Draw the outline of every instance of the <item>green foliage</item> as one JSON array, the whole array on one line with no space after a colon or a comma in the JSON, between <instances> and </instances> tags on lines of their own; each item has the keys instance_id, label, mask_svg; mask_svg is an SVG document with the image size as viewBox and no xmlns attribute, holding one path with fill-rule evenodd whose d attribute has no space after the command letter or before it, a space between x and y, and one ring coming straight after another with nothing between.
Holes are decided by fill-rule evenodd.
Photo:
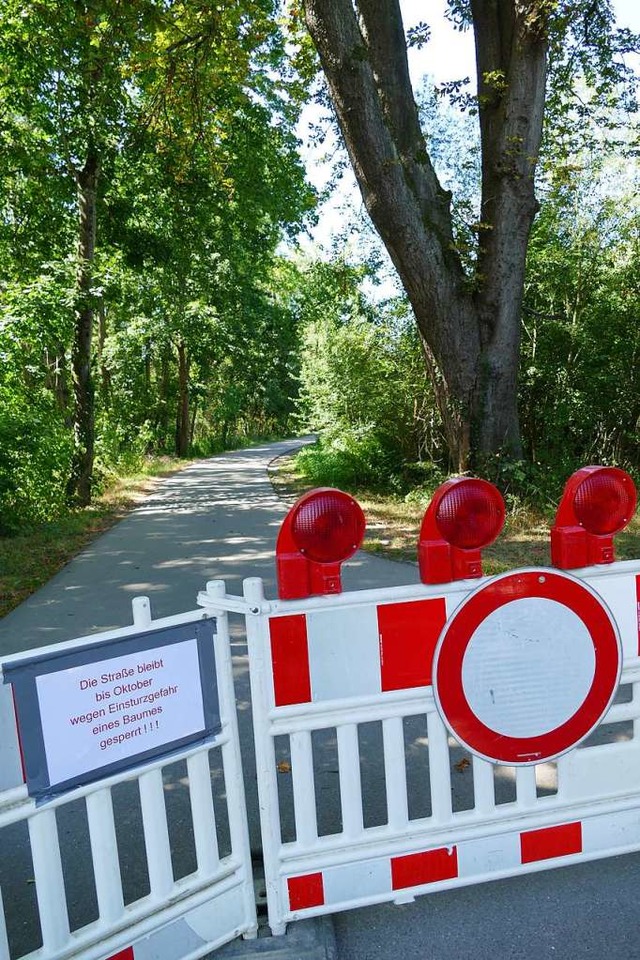
<instances>
[{"instance_id":1,"label":"green foliage","mask_svg":"<svg viewBox=\"0 0 640 960\"><path fill-rule=\"evenodd\" d=\"M44 393L26 396L0 386L0 511L0 535L12 534L24 527L58 515L65 507L65 489L72 449L71 439L51 401Z\"/></svg>"},{"instance_id":2,"label":"green foliage","mask_svg":"<svg viewBox=\"0 0 640 960\"><path fill-rule=\"evenodd\" d=\"M626 54L637 54L640 47L640 37L628 29L615 26L614 5L608 0L532 0L525 12L528 29L537 27L549 37L547 93L545 107L545 141L542 160L548 171L564 167L584 148L594 148L614 154L627 145L625 132L631 114L638 110L637 78ZM473 24L471 0L447 0L447 17L457 30L466 30ZM456 80L445 85L441 91L464 110L470 109L472 98L460 91L466 80ZM494 76L501 85L504 77Z\"/></svg>"},{"instance_id":3,"label":"green foliage","mask_svg":"<svg viewBox=\"0 0 640 960\"><path fill-rule=\"evenodd\" d=\"M613 8L610 0L563 0L553 4L550 30L548 91L546 105L545 143L543 149L543 166L552 177L574 164L577 155L586 149L613 156L628 152L628 138L629 118L638 111L637 78L625 55L640 50L640 37L626 28L616 28Z\"/></svg>"},{"instance_id":4,"label":"green foliage","mask_svg":"<svg viewBox=\"0 0 640 960\"><path fill-rule=\"evenodd\" d=\"M295 126L304 86L288 63L275 0L220 3L214 7L199 0L138 0L124 5L114 0L27 4L7 0L0 13L0 411L3 465L0 522L5 530L61 509L73 440L83 436L76 422L74 344L75 325L82 310L93 315L89 386L95 384L95 485L99 490L117 471L130 471L147 452L205 454L257 434L281 432L289 427L297 385L297 321L287 298L275 294L280 261L275 251L284 236L297 233L315 203L298 156ZM98 158L96 250L89 267L79 256L78 184L90 153Z\"/></svg>"},{"instance_id":5,"label":"green foliage","mask_svg":"<svg viewBox=\"0 0 640 960\"><path fill-rule=\"evenodd\" d=\"M530 247L527 286L525 297L521 405L525 441L531 462L554 466L564 474L587 462L618 463L638 467L640 431L640 292L638 268L639 211L631 182L620 198L607 197L601 186L611 175L610 165L600 173L592 165L587 176L575 176L570 188L551 193L537 222Z\"/></svg>"},{"instance_id":6,"label":"green foliage","mask_svg":"<svg viewBox=\"0 0 640 960\"><path fill-rule=\"evenodd\" d=\"M391 477L398 465L373 432L359 434L355 429L344 428L340 432L336 431L323 438L318 444L302 450L296 460L296 464L313 486L330 486L348 490L369 489L375 490L388 489Z\"/></svg>"},{"instance_id":7,"label":"green foliage","mask_svg":"<svg viewBox=\"0 0 640 960\"><path fill-rule=\"evenodd\" d=\"M14 281L4 284L0 309L0 532L9 533L50 516L55 516L63 509L65 488L70 466L72 439L66 421L66 395L63 383L64 345L69 333L70 317L68 310L69 275L68 264L47 264L43 265L43 272L24 285Z\"/></svg>"},{"instance_id":8,"label":"green foliage","mask_svg":"<svg viewBox=\"0 0 640 960\"><path fill-rule=\"evenodd\" d=\"M336 486L403 489L407 486L411 464L434 458L440 442L439 428L415 330L403 303L394 301L373 307L360 292L364 273L339 261L304 265L297 307L302 328L299 416L302 426L323 432L320 445L301 454L301 467L313 478Z\"/></svg>"},{"instance_id":9,"label":"green foliage","mask_svg":"<svg viewBox=\"0 0 640 960\"><path fill-rule=\"evenodd\" d=\"M62 511L73 450L72 348L77 306L77 178L90 148L99 151L97 250L88 296L94 315L92 371L96 389L96 480L103 487L116 472L132 470L148 452L206 455L260 436L282 434L302 426L323 432L319 446L304 453L305 468L318 483L388 489L418 497L438 482L443 443L433 395L426 379L420 346L403 300L373 304L361 292L374 273L338 260L328 264L285 261L277 253L282 238L296 235L315 205L297 153L295 121L313 65L308 37L297 36L299 55L290 60L274 0L212 5L196 0L158 0L19 3L5 0L0 18L0 533L10 533ZM630 189L614 200L604 200L605 171L594 187L594 164L574 151L585 116L574 101L552 102L555 126L547 148L550 161L559 158L531 246L525 306L521 406L529 464L486 464L504 488L546 497L554 476L586 460L639 464L638 213ZM429 88L420 95L421 118L443 186L454 191L455 244L471 272L476 241L479 158L474 121L468 114L457 122ZM579 81L605 116L620 78L613 59L633 38L607 34L608 3L593 21L584 48L577 43L590 3L558 4L555 38L566 28L573 44L565 49L554 39L554 78L580 63ZM428 28L421 23L409 37L414 46L428 41ZM468 107L463 81L445 91ZM454 3L459 18L468 4Z\"/></svg>"}]
</instances>

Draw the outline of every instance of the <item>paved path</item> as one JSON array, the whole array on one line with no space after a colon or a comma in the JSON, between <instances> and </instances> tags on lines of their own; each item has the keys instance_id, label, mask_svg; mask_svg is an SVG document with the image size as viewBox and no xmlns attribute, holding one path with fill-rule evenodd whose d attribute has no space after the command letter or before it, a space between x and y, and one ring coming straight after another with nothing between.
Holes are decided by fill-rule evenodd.
<instances>
[{"instance_id":1,"label":"paved path","mask_svg":"<svg viewBox=\"0 0 640 960\"><path fill-rule=\"evenodd\" d=\"M237 451L199 462L161 481L155 492L142 502L129 516L90 545L32 597L0 621L0 656L125 625L131 621L131 598L142 594L150 597L154 619L196 608L196 595L210 579L224 578L230 593L242 594L242 580L250 575L263 577L268 596L275 596L275 539L288 506L274 493L266 471L269 462L300 444L294 440ZM418 581L416 568L360 554L348 566L344 581L347 587L375 585L386 581L389 585Z\"/></svg>"},{"instance_id":2,"label":"paved path","mask_svg":"<svg viewBox=\"0 0 640 960\"><path fill-rule=\"evenodd\" d=\"M151 597L154 618L194 608L196 595L208 579L225 578L229 592L239 593L244 576L262 576L269 596L274 596L274 541L287 508L273 492L266 473L267 463L293 446L285 442L230 453L194 465L160 483L156 491L116 527L97 540L42 589L0 623L0 655L119 626L131 621L130 598L142 594ZM640 960L639 900L640 854L622 857L426 896L406 906L385 905L336 915L335 924L340 960L504 960L508 958ZM418 579L416 567L358 554L345 570L344 582L347 589L415 583ZM250 713L245 650L237 623L234 632L238 705L244 746L251 745ZM257 815L251 758L246 771L252 844L258 845ZM15 881L20 871L5 849L0 852L0 875L2 864ZM83 886L82 874L77 875L77 890ZM135 876L135 856L130 870Z\"/></svg>"}]
</instances>

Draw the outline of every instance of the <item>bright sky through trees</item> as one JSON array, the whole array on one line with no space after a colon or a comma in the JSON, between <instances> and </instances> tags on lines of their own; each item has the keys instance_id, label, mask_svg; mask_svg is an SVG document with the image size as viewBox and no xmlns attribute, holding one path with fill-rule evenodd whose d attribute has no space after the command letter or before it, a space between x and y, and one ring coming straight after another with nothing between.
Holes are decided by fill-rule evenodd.
<instances>
[{"instance_id":1,"label":"bright sky through trees","mask_svg":"<svg viewBox=\"0 0 640 960\"><path fill-rule=\"evenodd\" d=\"M414 89L424 76L428 75L437 84L470 76L472 80L471 90L474 85L475 72L473 34L471 30L456 31L444 15L447 0L400 0L406 29L426 20L431 28L430 41L421 49L413 48L408 54ZM350 167L345 172L337 189L333 190L321 209L318 225L311 231L311 246L315 249L329 249L336 236L343 234L349 207L353 212L353 216L361 215L364 208ZM332 170L331 157L337 147L330 133L322 146L309 147L309 126L318 123L317 107L310 107L304 114L300 127L300 135L304 145L304 157L308 174L315 187L321 190L327 186ZM611 0L618 25L640 33L640 0ZM630 59L640 75L640 56Z\"/></svg>"},{"instance_id":2,"label":"bright sky through trees","mask_svg":"<svg viewBox=\"0 0 640 960\"><path fill-rule=\"evenodd\" d=\"M473 35L471 29L462 33L455 31L444 15L446 5L445 0L405 0L400 0L406 29L423 20L427 21L431 28L431 39L427 46L420 50L414 49L409 53L410 65L414 84L426 71L438 82L456 79L474 73ZM640 0L612 0L618 26L627 27L636 32L640 32Z\"/></svg>"}]
</instances>

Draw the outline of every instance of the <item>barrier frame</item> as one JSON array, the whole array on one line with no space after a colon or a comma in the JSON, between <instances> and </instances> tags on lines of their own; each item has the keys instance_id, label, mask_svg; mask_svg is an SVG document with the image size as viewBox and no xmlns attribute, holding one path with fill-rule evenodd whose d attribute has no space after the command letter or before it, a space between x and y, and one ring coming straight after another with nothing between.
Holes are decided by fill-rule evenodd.
<instances>
[{"instance_id":1,"label":"barrier frame","mask_svg":"<svg viewBox=\"0 0 640 960\"><path fill-rule=\"evenodd\" d=\"M640 561L628 561L572 572L598 593L612 611L622 636L623 664L620 685L632 690L631 700L612 704L602 724L633 722L630 740L574 749L556 760L558 791L550 796L538 796L535 766L515 768L515 802L496 804L493 763L471 756L474 788L474 809L453 812L449 764L450 734L440 717L429 685L363 696L275 706L269 623L282 617L355 611L356 617L372 606L444 598L447 620L467 595L492 578L431 586L421 585L362 591L290 601L265 600L262 582L255 577L244 581L244 598L215 598L201 592L197 601L206 608L216 603L246 615L269 925L275 935L283 934L289 921L386 901L409 902L422 893L496 879L640 849L640 673L638 613L640 600ZM336 728L342 825L340 832L319 837L313 775L312 731ZM372 721L382 723L388 824L364 828L357 726ZM402 725L406 716L426 715L429 745L429 771L432 812L429 817L409 820ZM282 843L275 738L289 736L296 840Z\"/></svg>"},{"instance_id":2,"label":"barrier frame","mask_svg":"<svg viewBox=\"0 0 640 960\"><path fill-rule=\"evenodd\" d=\"M133 599L133 625L38 649L37 654L74 650L100 640L116 640L153 628L177 626L215 616L217 629L214 645L221 727L220 733L203 743L189 746L94 783L78 787L37 808L25 785L7 784L7 778L15 778L19 753L15 720L7 706L11 687L0 685L0 731L4 739L0 755L6 770L0 794L0 828L25 821L28 825L42 946L22 958L27 960L68 960L71 956L89 960L118 957L122 960L151 960L160 952L164 960L195 960L239 936L256 938L258 925L256 911L227 616L226 610L204 611L200 609L153 621L148 597ZM85 802L99 915L96 920L71 932L55 810L79 799ZM127 781L138 781L150 893L125 906L111 794L112 787ZM163 767L181 760L186 761L197 870L186 876L174 879L162 777ZM230 855L219 854L209 766L209 752L219 750L225 782ZM0 890L0 960L11 958ZM209 583L210 597L225 593L224 582ZM32 658L34 651L6 659Z\"/></svg>"},{"instance_id":3,"label":"barrier frame","mask_svg":"<svg viewBox=\"0 0 640 960\"><path fill-rule=\"evenodd\" d=\"M224 581L212 581L198 597L200 610L152 621L147 598L135 599L133 626L68 642L68 647L125 637L146 628L186 624L212 615L219 625L215 645L222 731L214 740L74 790L37 809L23 786L8 786L0 795L0 825L28 821L44 945L21 960L116 960L148 960L160 950L164 960L195 960L239 935L255 937L257 927L227 619L229 611L245 616L249 655L257 773L269 922L274 935L282 935L290 921L382 902L407 903L420 894L608 856L640 849L640 561L629 561L576 572L611 610L622 637L623 664L621 684L632 691L628 701L613 703L602 723L632 723L632 734L627 740L572 750L557 760L558 788L551 796L538 795L535 765L514 770L515 801L496 803L493 764L474 756L468 761L473 774L474 808L462 811L453 810L449 751L451 736L439 715L429 683L332 697L325 688L322 696L295 703L275 704L271 624L288 617L348 617L351 625L370 618L372 609L427 602L443 608L446 623L466 596L492 578L437 585L420 584L288 601L266 600L261 579L246 579L243 597L227 596ZM55 809L78 798L86 801L99 912L99 920L73 932L69 930ZM139 781L151 893L124 906L109 790L126 779ZM197 873L174 881L162 790L162 765L184 758L194 782L191 796L198 863ZM319 835L311 738L314 730L336 729L342 823L340 832ZM358 727L372 721L382 725L387 824L364 826ZM431 815L410 819L403 728L404 718L425 716L428 733ZM233 850L224 862L217 858L207 752L215 747L222 751ZM275 740L289 737L296 841L282 842ZM5 925L0 910L0 960L10 958ZM378 636L366 640L378 650Z\"/></svg>"}]
</instances>

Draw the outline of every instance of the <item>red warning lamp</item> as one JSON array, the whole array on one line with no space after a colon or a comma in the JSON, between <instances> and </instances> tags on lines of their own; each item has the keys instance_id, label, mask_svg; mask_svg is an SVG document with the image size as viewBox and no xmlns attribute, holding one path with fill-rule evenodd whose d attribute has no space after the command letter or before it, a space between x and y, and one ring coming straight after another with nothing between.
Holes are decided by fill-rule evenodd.
<instances>
[{"instance_id":1,"label":"red warning lamp","mask_svg":"<svg viewBox=\"0 0 640 960\"><path fill-rule=\"evenodd\" d=\"M342 563L356 552L363 540L366 521L361 507L351 496L337 489L320 488L303 495L290 510L281 528L276 545L276 566L279 598L284 599L296 599L315 595L336 594L342 591L340 568Z\"/></svg>"},{"instance_id":2,"label":"red warning lamp","mask_svg":"<svg viewBox=\"0 0 640 960\"><path fill-rule=\"evenodd\" d=\"M629 474L619 468L596 466L587 466L575 472L566 484L551 533L551 553L553 565L561 569L572 569L590 565L612 563L614 558L613 536L624 528L634 516L637 499L635 486Z\"/></svg>"},{"instance_id":3,"label":"red warning lamp","mask_svg":"<svg viewBox=\"0 0 640 960\"><path fill-rule=\"evenodd\" d=\"M418 548L418 557L421 580L425 583L443 583L459 579L482 577L481 549L493 543L503 528L505 517L505 508L503 499L497 488L487 481L475 478L454 478L447 481L436 490L422 522Z\"/></svg>"}]
</instances>

